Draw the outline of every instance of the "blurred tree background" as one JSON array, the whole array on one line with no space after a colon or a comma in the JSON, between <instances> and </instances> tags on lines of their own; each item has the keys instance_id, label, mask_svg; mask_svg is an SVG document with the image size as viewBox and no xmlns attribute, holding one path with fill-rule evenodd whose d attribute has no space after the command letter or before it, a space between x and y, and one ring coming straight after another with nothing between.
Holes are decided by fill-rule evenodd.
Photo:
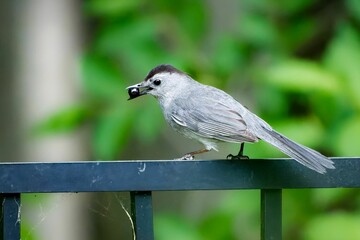
<instances>
[{"instance_id":1,"label":"blurred tree background","mask_svg":"<svg viewBox=\"0 0 360 240\"><path fill-rule=\"evenodd\" d=\"M42 135L72 132L85 127L91 132L89 145L92 153L92 159L101 160L126 159L172 159L196 148L166 127L160 109L155 100L148 96L128 102L126 87L141 81L152 68L161 63L169 63L186 72L199 81L225 90L268 122L276 129L293 139L330 156L359 156L360 113L360 5L358 0L335 1L312 0L277 1L267 0L218 1L214 0L198 1L185 0L175 2L163 0L87 0L82 4L85 15L85 47L81 58L82 100L57 112L36 127L37 134ZM259 239L259 191L216 191L201 193L156 193L155 198L155 232L157 240L196 239L211 240L230 239ZM284 190L284 239L323 239L360 239L360 192L352 189L313 189L309 190ZM246 146L245 151L251 158L283 156L279 151L263 143ZM224 158L228 153L237 151L238 145L226 144L220 153L210 153L198 158Z\"/></svg>"}]
</instances>

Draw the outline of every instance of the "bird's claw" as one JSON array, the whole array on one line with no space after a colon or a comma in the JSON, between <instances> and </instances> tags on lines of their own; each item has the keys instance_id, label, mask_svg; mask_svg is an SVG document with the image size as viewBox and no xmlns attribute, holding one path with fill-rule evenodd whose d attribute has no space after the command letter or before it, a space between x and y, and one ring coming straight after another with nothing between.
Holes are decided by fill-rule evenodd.
<instances>
[{"instance_id":1,"label":"bird's claw","mask_svg":"<svg viewBox=\"0 0 360 240\"><path fill-rule=\"evenodd\" d=\"M177 159L178 160L194 160L194 156L190 154L186 154L182 157Z\"/></svg>"},{"instance_id":2,"label":"bird's claw","mask_svg":"<svg viewBox=\"0 0 360 240\"><path fill-rule=\"evenodd\" d=\"M227 155L226 159L237 160L248 160L249 158L248 156L244 155L234 155L230 154L228 155Z\"/></svg>"}]
</instances>

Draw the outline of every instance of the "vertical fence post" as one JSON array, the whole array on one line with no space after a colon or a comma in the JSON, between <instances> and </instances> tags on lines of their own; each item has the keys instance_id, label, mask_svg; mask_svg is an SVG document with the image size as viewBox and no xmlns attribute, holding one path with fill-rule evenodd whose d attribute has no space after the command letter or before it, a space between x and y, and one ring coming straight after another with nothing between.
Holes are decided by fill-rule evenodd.
<instances>
[{"instance_id":1,"label":"vertical fence post","mask_svg":"<svg viewBox=\"0 0 360 240\"><path fill-rule=\"evenodd\" d=\"M282 238L282 189L262 189L261 192L261 240L281 240Z\"/></svg>"},{"instance_id":2,"label":"vertical fence post","mask_svg":"<svg viewBox=\"0 0 360 240\"><path fill-rule=\"evenodd\" d=\"M152 195L151 191L144 191L142 192L130 192L131 200L131 213L134 224L135 232L137 240L154 240L153 220L152 199Z\"/></svg>"},{"instance_id":3,"label":"vertical fence post","mask_svg":"<svg viewBox=\"0 0 360 240\"><path fill-rule=\"evenodd\" d=\"M4 221L3 223L4 215L4 201L5 199L3 194L0 194L0 198L1 208L0 207L1 212L0 219L0 240L3 240L4 238Z\"/></svg>"},{"instance_id":4,"label":"vertical fence post","mask_svg":"<svg viewBox=\"0 0 360 240\"><path fill-rule=\"evenodd\" d=\"M20 240L20 210L21 212L20 205L20 194L3 194L0 199L2 204L2 213L1 222L2 234L1 239L6 240Z\"/></svg>"}]
</instances>

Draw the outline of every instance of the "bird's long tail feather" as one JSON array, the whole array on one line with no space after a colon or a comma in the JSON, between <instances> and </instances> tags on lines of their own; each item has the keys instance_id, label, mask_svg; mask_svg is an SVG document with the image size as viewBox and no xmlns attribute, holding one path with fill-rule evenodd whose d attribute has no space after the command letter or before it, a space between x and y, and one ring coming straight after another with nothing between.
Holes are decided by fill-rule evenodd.
<instances>
[{"instance_id":1,"label":"bird's long tail feather","mask_svg":"<svg viewBox=\"0 0 360 240\"><path fill-rule=\"evenodd\" d=\"M284 153L289 156L293 158L297 161L305 166L322 174L326 173L326 168L331 169L335 169L333 161L316 151L303 145L297 143L293 141L281 134L271 129L262 128L267 133L262 136L262 139L276 147Z\"/></svg>"}]
</instances>

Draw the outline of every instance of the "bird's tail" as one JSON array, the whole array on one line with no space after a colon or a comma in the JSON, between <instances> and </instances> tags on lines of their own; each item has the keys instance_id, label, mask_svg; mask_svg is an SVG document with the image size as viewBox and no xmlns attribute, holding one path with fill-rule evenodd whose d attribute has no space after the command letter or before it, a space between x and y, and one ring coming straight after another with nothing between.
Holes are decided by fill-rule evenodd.
<instances>
[{"instance_id":1,"label":"bird's tail","mask_svg":"<svg viewBox=\"0 0 360 240\"><path fill-rule=\"evenodd\" d=\"M264 133L261 139L271 144L276 147L284 153L289 156L293 158L297 161L305 166L322 174L326 173L326 168L331 169L335 169L333 161L316 151L303 145L297 143L293 141L281 134L277 132L272 129L263 128Z\"/></svg>"}]
</instances>

